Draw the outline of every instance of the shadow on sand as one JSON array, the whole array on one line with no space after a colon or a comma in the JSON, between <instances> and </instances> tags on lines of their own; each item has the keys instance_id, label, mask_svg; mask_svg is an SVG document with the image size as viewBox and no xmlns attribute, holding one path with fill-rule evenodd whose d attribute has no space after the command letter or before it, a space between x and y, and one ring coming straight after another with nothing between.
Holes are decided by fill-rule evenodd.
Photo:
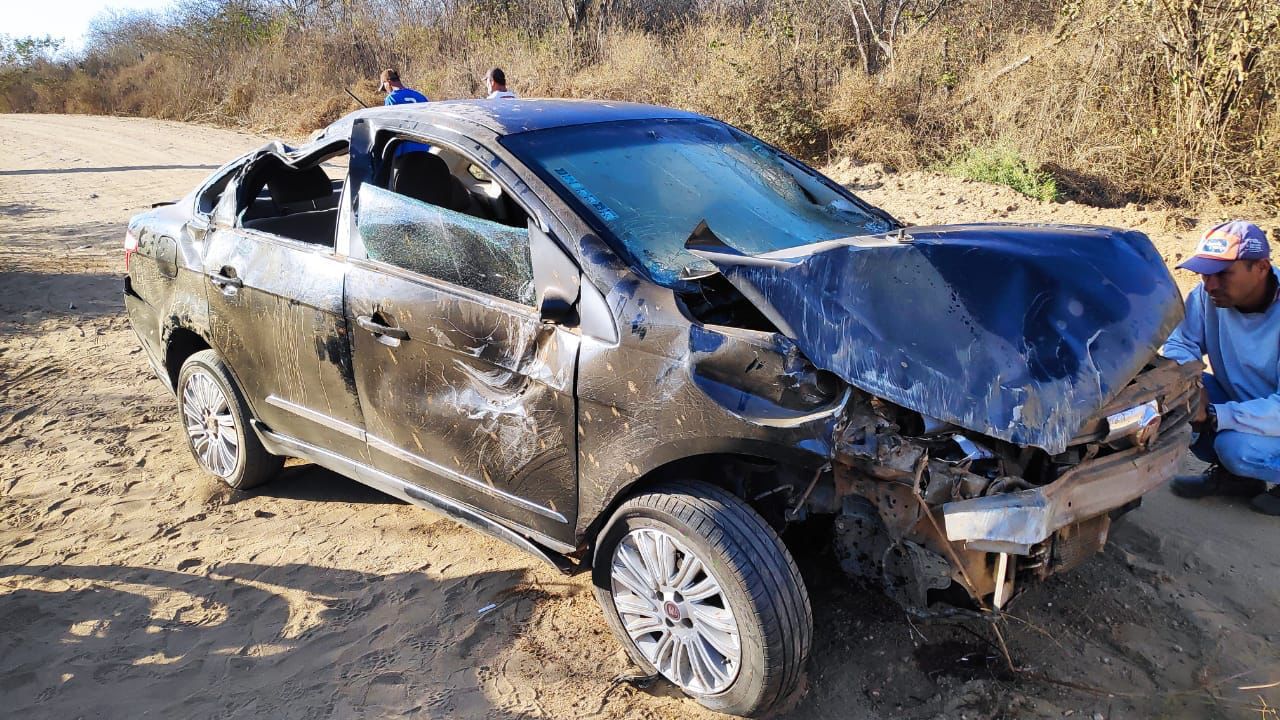
<instances>
[{"instance_id":1,"label":"shadow on sand","mask_svg":"<svg viewBox=\"0 0 1280 720\"><path fill-rule=\"evenodd\" d=\"M88 167L0 170L0 176L21 176L59 174L108 173L138 171L171 170L215 170L221 166L215 165L140 165L132 166Z\"/></svg>"},{"instance_id":2,"label":"shadow on sand","mask_svg":"<svg viewBox=\"0 0 1280 720\"><path fill-rule=\"evenodd\" d=\"M268 483L240 495L244 498L260 496L315 502L378 504L405 504L402 500L316 465L302 464L285 468Z\"/></svg>"},{"instance_id":3,"label":"shadow on sand","mask_svg":"<svg viewBox=\"0 0 1280 720\"><path fill-rule=\"evenodd\" d=\"M508 645L533 608L533 600L510 591L523 581L524 571L496 571L440 580L419 571L384 575L296 564L268 565L234 563L197 566L203 574L124 566L0 566L0 580L22 576L27 587L0 595L0 687L13 718L37 709L41 716L164 717L325 717L364 713L419 717L525 717L491 707L477 669L485 666Z\"/></svg>"}]
</instances>

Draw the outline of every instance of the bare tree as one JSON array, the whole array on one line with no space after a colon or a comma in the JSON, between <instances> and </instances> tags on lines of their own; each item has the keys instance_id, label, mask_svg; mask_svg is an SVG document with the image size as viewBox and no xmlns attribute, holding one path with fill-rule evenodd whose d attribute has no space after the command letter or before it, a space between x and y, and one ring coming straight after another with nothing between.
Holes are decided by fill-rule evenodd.
<instances>
[{"instance_id":1,"label":"bare tree","mask_svg":"<svg viewBox=\"0 0 1280 720\"><path fill-rule=\"evenodd\" d=\"M896 42L904 35L922 28L935 18L952 0L844 0L849 20L852 26L852 39L859 56L862 68L867 75L873 74L886 64L893 68Z\"/></svg>"},{"instance_id":2,"label":"bare tree","mask_svg":"<svg viewBox=\"0 0 1280 720\"><path fill-rule=\"evenodd\" d=\"M1164 57L1167 73L1188 103L1193 117L1187 118L1201 127L1216 129L1226 125L1263 53L1265 39L1273 36L1280 24L1280 8L1266 0L1159 0L1164 22L1159 26L1158 39L1165 50Z\"/></svg>"}]
</instances>

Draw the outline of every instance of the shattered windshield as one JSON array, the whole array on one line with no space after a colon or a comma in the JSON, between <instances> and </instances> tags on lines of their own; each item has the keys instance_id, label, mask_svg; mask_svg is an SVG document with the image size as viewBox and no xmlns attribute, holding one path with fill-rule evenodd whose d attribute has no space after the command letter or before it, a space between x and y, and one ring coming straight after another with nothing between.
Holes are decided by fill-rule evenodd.
<instances>
[{"instance_id":1,"label":"shattered windshield","mask_svg":"<svg viewBox=\"0 0 1280 720\"><path fill-rule=\"evenodd\" d=\"M758 140L721 123L708 120L646 120L573 126L506 136L501 142L530 166L564 198L598 220L655 281L668 286L683 278L715 271L707 260L688 254L683 245L700 221L747 253L767 252L831 239L887 232L893 227L887 217L875 213Z\"/></svg>"}]
</instances>

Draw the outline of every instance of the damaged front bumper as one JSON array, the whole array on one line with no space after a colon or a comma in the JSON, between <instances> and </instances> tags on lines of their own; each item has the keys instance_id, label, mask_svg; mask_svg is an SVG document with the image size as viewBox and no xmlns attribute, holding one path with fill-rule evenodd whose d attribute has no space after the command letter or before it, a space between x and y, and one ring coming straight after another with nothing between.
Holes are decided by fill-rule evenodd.
<instances>
[{"instance_id":1,"label":"damaged front bumper","mask_svg":"<svg viewBox=\"0 0 1280 720\"><path fill-rule=\"evenodd\" d=\"M1065 453L1051 456L1040 450L985 440L976 442L957 427L948 434L904 434L891 409L874 401L851 409L833 469L837 510L834 539L837 556L847 574L881 584L890 596L909 609L919 612L938 602L999 609L1031 583L1076 566L1103 548L1113 519L1139 505L1142 496L1171 478L1191 441L1190 420L1198 400L1199 367L1157 360L1105 409L1098 422L1088 424ZM1133 414L1128 411L1153 403L1164 423L1119 439L1115 430Z\"/></svg>"},{"instance_id":2,"label":"damaged front bumper","mask_svg":"<svg viewBox=\"0 0 1280 720\"><path fill-rule=\"evenodd\" d=\"M1134 448L1080 465L1053 483L1040 488L949 503L941 506L945 537L959 565L965 569L961 576L971 596L980 604L1000 608L1029 581L1039 580L1077 566L1105 547L1111 519L1137 506L1143 496L1172 478L1191 440L1191 429L1185 424L1163 435L1151 449Z\"/></svg>"},{"instance_id":3,"label":"damaged front bumper","mask_svg":"<svg viewBox=\"0 0 1280 720\"><path fill-rule=\"evenodd\" d=\"M1026 554L1034 546L1047 540L1059 529L1127 505L1167 481L1175 472L1181 457L1190 443L1191 431L1185 424L1175 432L1163 434L1151 449L1133 448L1074 468L1049 485L1034 489L947 503L941 507L948 541L963 543L966 549Z\"/></svg>"}]
</instances>

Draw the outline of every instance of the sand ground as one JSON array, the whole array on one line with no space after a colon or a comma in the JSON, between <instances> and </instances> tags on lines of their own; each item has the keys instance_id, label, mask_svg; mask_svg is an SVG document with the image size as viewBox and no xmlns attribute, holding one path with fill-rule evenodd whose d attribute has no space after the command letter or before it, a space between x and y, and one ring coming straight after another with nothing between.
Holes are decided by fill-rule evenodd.
<instances>
[{"instance_id":1,"label":"sand ground","mask_svg":"<svg viewBox=\"0 0 1280 720\"><path fill-rule=\"evenodd\" d=\"M628 665L594 605L587 576L565 577L493 540L315 467L293 462L275 482L249 493L232 492L198 472L183 443L174 400L152 375L122 312L122 232L128 216L186 192L217 165L263 140L247 134L159 121L97 117L0 115L0 715L23 718L152 717L713 718L660 682L644 689L612 682ZM820 549L791 538L814 599L817 633L802 696L778 714L790 718L994 718L999 717L1276 718L1280 687L1247 689L1280 681L1280 520L1252 513L1242 501L1181 501L1162 489L1113 528L1113 544L1092 562L1020 597L1004 626L1014 660L1027 671L1012 676L992 649L990 629L982 622L911 622L881 594L848 584L831 572ZM1046 205L999 188L921 173L897 175L844 162L827 170L868 199L915 223L1010 219L1121 225L1148 231L1170 263L1214 218L1174 210Z\"/></svg>"}]
</instances>

